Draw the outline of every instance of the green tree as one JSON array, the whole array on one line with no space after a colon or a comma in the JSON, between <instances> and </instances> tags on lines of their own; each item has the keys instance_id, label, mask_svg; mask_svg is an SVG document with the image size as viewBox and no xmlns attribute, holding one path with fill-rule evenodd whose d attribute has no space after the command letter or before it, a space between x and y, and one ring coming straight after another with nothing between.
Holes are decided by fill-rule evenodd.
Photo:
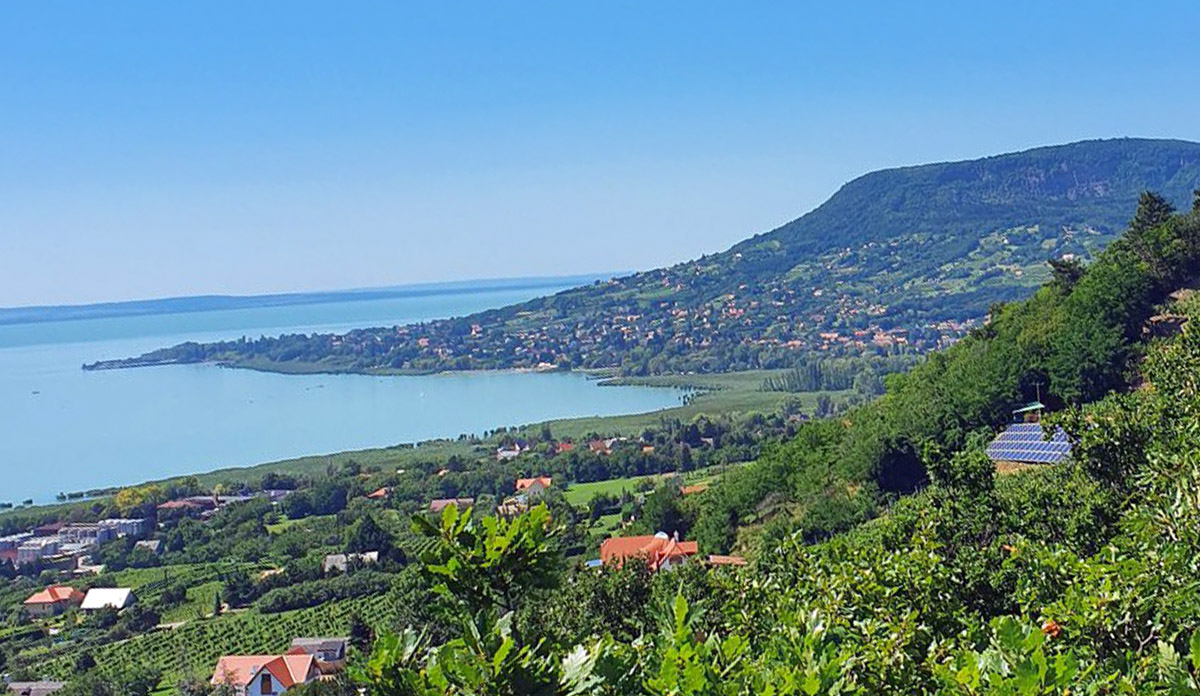
<instances>
[{"instance_id":1,"label":"green tree","mask_svg":"<svg viewBox=\"0 0 1200 696\"><path fill-rule=\"evenodd\" d=\"M1162 225L1169 221L1175 210L1173 206L1160 194L1150 191L1144 191L1141 195L1134 218L1130 223L1130 228L1133 232L1138 233L1146 231Z\"/></svg>"}]
</instances>

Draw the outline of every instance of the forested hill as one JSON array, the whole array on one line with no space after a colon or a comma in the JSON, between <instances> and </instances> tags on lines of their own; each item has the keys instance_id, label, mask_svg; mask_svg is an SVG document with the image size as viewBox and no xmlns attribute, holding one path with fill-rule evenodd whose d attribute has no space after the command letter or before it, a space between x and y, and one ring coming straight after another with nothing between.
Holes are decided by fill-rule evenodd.
<instances>
[{"instance_id":1,"label":"forested hill","mask_svg":"<svg viewBox=\"0 0 1200 696\"><path fill-rule=\"evenodd\" d=\"M1178 206L1186 205L1200 180L1200 144L1170 140L1124 139L1082 142L963 162L925 165L873 172L850 182L820 207L777 229L742 242L721 253L462 318L400 327L357 330L344 335L290 336L202 345L188 343L128 360L94 364L93 369L205 360L261 369L339 371L412 371L530 367L615 367L632 374L781 367L822 356L872 355L933 349L961 336L996 302L1025 297L1049 277L1048 259L1089 260L1124 228L1142 190L1153 189Z\"/></svg>"}]
</instances>

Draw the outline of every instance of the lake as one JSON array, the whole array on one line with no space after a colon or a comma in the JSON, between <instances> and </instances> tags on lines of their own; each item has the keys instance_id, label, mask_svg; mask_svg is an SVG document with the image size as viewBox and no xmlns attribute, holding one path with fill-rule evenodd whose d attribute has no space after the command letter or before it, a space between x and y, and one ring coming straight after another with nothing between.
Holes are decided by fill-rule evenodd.
<instances>
[{"instance_id":1,"label":"lake","mask_svg":"<svg viewBox=\"0 0 1200 696\"><path fill-rule=\"evenodd\" d=\"M639 387L599 387L595 381L573 373L455 373L429 376L283 375L202 365L172 366L93 372L79 369L84 362L130 356L187 340L206 341L294 332L343 331L351 328L399 324L460 315L531 299L566 287L486 290L303 305L66 321L0 326L0 502L52 501L56 494L317 454L411 442L557 418L638 413L679 405L681 391Z\"/></svg>"}]
</instances>

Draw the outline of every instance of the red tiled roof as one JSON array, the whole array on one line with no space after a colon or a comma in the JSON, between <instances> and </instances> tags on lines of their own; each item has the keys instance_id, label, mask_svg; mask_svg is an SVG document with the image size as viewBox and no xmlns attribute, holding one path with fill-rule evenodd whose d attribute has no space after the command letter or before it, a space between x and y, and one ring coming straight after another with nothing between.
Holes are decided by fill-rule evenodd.
<instances>
[{"instance_id":1,"label":"red tiled roof","mask_svg":"<svg viewBox=\"0 0 1200 696\"><path fill-rule=\"evenodd\" d=\"M564 453L568 452L573 451L575 447L574 443L566 442L559 442L556 446L556 453Z\"/></svg>"},{"instance_id":2,"label":"red tiled roof","mask_svg":"<svg viewBox=\"0 0 1200 696\"><path fill-rule=\"evenodd\" d=\"M386 487L382 487L377 490L367 495L368 498L373 499L380 499L387 498L390 494L390 489Z\"/></svg>"},{"instance_id":3,"label":"red tiled roof","mask_svg":"<svg viewBox=\"0 0 1200 696\"><path fill-rule=\"evenodd\" d=\"M34 594L24 601L24 605L32 605L55 604L63 602L82 602L84 597L84 593L75 588L67 586L51 586L46 589Z\"/></svg>"},{"instance_id":4,"label":"red tiled roof","mask_svg":"<svg viewBox=\"0 0 1200 696\"><path fill-rule=\"evenodd\" d=\"M681 494L685 496L704 492L709 488L709 484L705 483L691 485L681 487Z\"/></svg>"},{"instance_id":5,"label":"red tiled roof","mask_svg":"<svg viewBox=\"0 0 1200 696\"><path fill-rule=\"evenodd\" d=\"M437 499L430 502L429 506L430 512L440 512L450 505L454 505L462 510L475 504L474 498L465 498Z\"/></svg>"},{"instance_id":6,"label":"red tiled roof","mask_svg":"<svg viewBox=\"0 0 1200 696\"><path fill-rule=\"evenodd\" d=\"M688 557L698 553L698 544L694 541L678 541L664 535L648 535L629 537L615 537L607 539L600 545L600 554L602 562L619 566L627 559L640 557L645 558L652 569L657 569L664 561Z\"/></svg>"},{"instance_id":7,"label":"red tiled roof","mask_svg":"<svg viewBox=\"0 0 1200 696\"><path fill-rule=\"evenodd\" d=\"M306 683L317 670L314 656L307 654L287 654L280 656L275 655L241 656L224 656L219 659L211 679L211 684L222 684L246 686L265 669L283 688L289 688L297 684Z\"/></svg>"},{"instance_id":8,"label":"red tiled roof","mask_svg":"<svg viewBox=\"0 0 1200 696\"><path fill-rule=\"evenodd\" d=\"M743 566L747 565L747 561L743 558L738 556L716 555L709 555L707 562L711 565L722 565Z\"/></svg>"},{"instance_id":9,"label":"red tiled roof","mask_svg":"<svg viewBox=\"0 0 1200 696\"><path fill-rule=\"evenodd\" d=\"M528 478L520 478L516 480L515 488L518 492L526 489L530 487L535 483L539 483L540 482L543 487L548 488L552 485L552 478L543 476L542 477Z\"/></svg>"},{"instance_id":10,"label":"red tiled roof","mask_svg":"<svg viewBox=\"0 0 1200 696\"><path fill-rule=\"evenodd\" d=\"M173 500L162 503L156 507L160 510L172 510L189 508L193 508L197 509L205 507L196 501L186 500Z\"/></svg>"}]
</instances>

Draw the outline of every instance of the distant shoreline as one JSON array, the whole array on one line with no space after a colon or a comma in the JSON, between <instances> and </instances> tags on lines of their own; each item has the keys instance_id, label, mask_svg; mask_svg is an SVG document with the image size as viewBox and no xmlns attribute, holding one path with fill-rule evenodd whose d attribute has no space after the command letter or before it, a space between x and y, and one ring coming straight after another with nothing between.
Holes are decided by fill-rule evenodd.
<instances>
[{"instance_id":1,"label":"distant shoreline","mask_svg":"<svg viewBox=\"0 0 1200 696\"><path fill-rule=\"evenodd\" d=\"M540 276L454 281L358 289L254 295L208 295L70 305L53 305L0 308L0 326L96 319L245 309L361 301L396 298L463 294L484 291L524 290L567 285L583 285L613 277L622 272L558 276Z\"/></svg>"}]
</instances>

